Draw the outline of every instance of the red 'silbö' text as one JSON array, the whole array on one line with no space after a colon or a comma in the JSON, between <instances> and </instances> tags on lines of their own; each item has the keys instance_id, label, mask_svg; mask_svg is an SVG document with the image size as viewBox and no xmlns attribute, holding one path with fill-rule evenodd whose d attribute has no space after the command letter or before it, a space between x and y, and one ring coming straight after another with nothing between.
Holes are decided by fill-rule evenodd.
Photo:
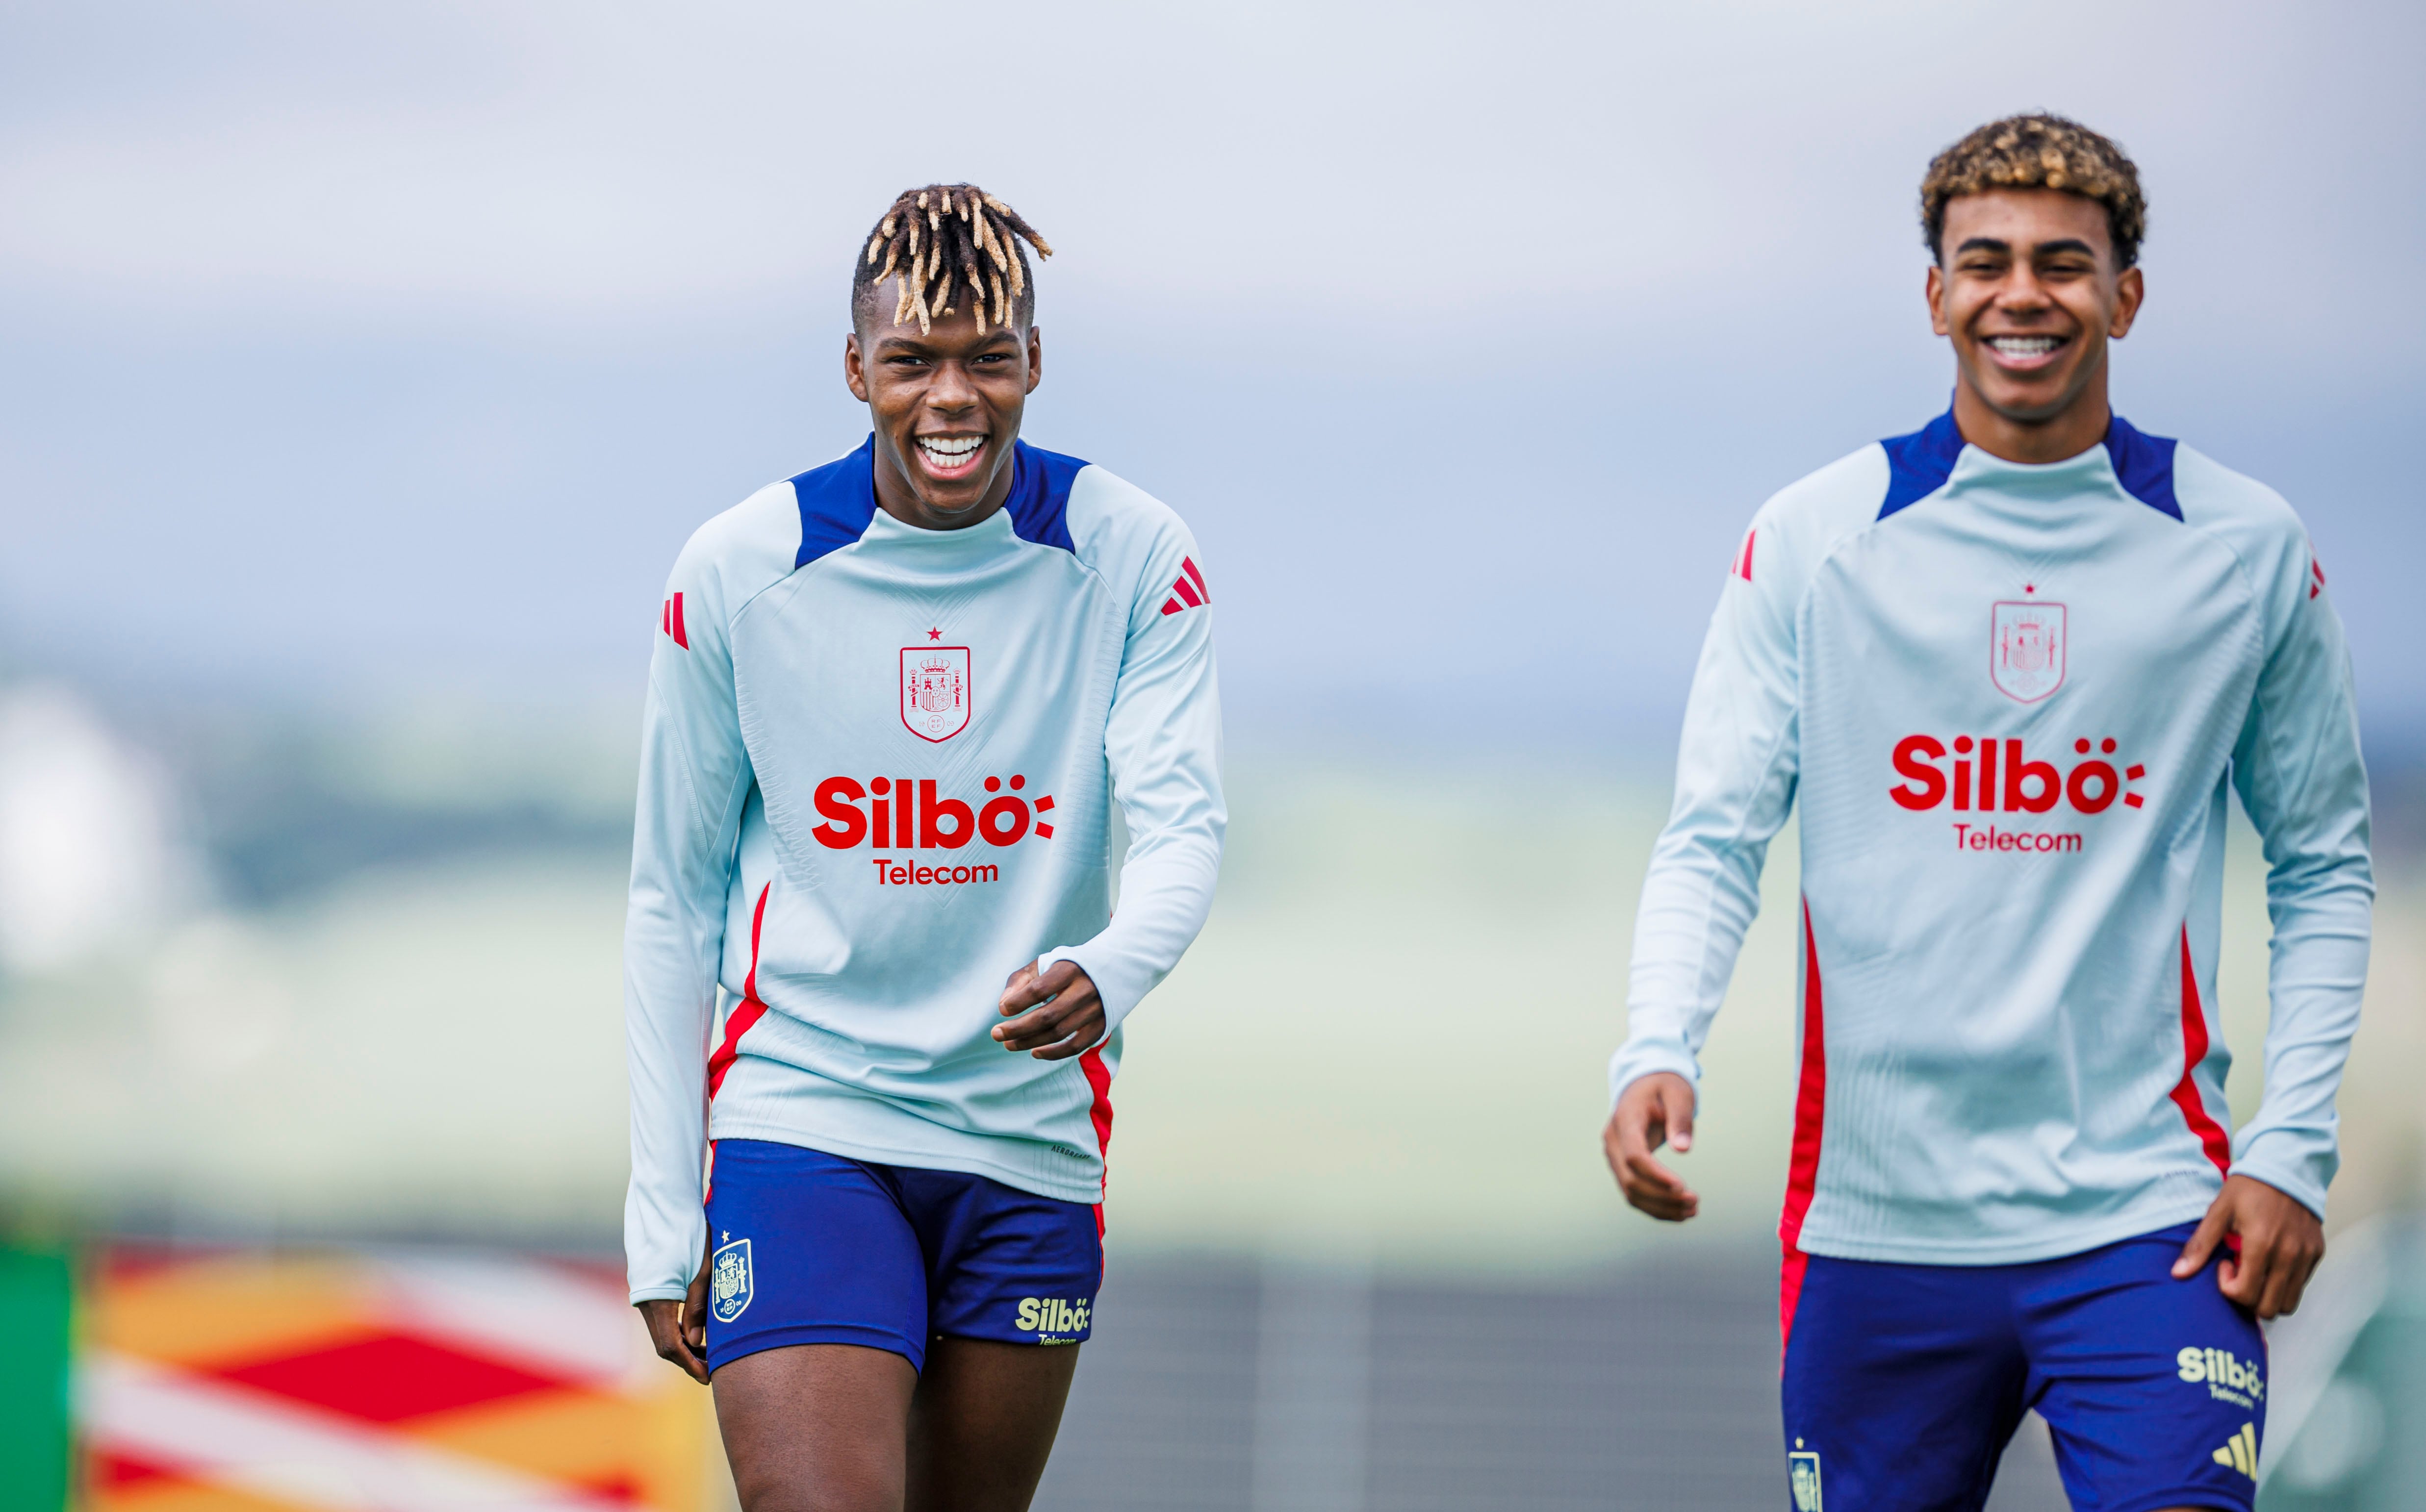
<instances>
[{"instance_id":1,"label":"red 'silb\u00f6' text","mask_svg":"<svg viewBox=\"0 0 2426 1512\"><path fill-rule=\"evenodd\" d=\"M1052 795L1025 797L1026 777L1013 774L1007 782L995 775L983 779L985 796L975 803L940 796L936 780L877 777L865 781L843 776L828 777L814 789L814 804L823 823L809 831L822 846L838 851L866 844L878 849L959 849L979 840L993 847L1011 847L1028 838L1051 840L1055 828L1047 817L1056 806ZM932 885L922 876L914 883L897 866L888 871L880 863L879 881L898 885ZM983 872L987 876L958 877L959 881L995 879L989 867L913 868L913 872Z\"/></svg>"},{"instance_id":2,"label":"red 'silb\u00f6' text","mask_svg":"<svg viewBox=\"0 0 2426 1512\"><path fill-rule=\"evenodd\" d=\"M2118 801L2128 810L2142 809L2145 799L2129 786L2147 775L2145 766L2135 762L2120 768L2110 759L2118 749L2114 738L2074 740L2074 755L2082 758L2065 772L2050 762L2030 758L2021 740L1955 736L1949 743L1925 733L1905 736L1893 748L1892 764L1900 782L1887 790L1891 800L1907 811L1925 812L1950 801L1952 810L2043 814L2064 803L2079 814L2101 814ZM1962 841L1965 848L2013 848L1989 842L1976 846Z\"/></svg>"}]
</instances>

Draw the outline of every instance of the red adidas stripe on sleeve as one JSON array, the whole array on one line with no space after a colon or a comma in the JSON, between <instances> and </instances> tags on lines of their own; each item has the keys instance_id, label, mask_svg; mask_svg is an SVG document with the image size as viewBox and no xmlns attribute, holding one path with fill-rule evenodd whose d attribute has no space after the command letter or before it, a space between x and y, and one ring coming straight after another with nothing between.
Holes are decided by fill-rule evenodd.
<instances>
[{"instance_id":1,"label":"red adidas stripe on sleeve","mask_svg":"<svg viewBox=\"0 0 2426 1512\"><path fill-rule=\"evenodd\" d=\"M1190 558L1183 558L1183 575L1173 582L1172 596L1167 598L1160 610L1164 616L1182 612L1186 609L1209 604L1210 595L1204 575Z\"/></svg>"}]
</instances>

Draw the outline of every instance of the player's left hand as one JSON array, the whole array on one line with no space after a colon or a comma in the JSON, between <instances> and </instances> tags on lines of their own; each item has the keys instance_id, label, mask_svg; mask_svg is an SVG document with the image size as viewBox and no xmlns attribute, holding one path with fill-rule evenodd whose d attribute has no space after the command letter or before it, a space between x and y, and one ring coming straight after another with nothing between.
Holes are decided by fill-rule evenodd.
<instances>
[{"instance_id":1,"label":"player's left hand","mask_svg":"<svg viewBox=\"0 0 2426 1512\"><path fill-rule=\"evenodd\" d=\"M1010 1052L1029 1051L1037 1059L1057 1060L1078 1054L1097 1044L1107 1031L1105 1010L1094 984L1073 960L1059 960L1040 975L1032 962L1011 974L1000 1001L1000 1012L1011 1021L995 1026L991 1035Z\"/></svg>"},{"instance_id":2,"label":"player's left hand","mask_svg":"<svg viewBox=\"0 0 2426 1512\"><path fill-rule=\"evenodd\" d=\"M2311 1274L2325 1251L2321 1221L2305 1205L2281 1191L2253 1178L2231 1174L2171 1271L2176 1280L2195 1276L2228 1233L2240 1235L2239 1256L2227 1254L2218 1268L2218 1287L2228 1299L2254 1312L2260 1322L2295 1311Z\"/></svg>"}]
</instances>

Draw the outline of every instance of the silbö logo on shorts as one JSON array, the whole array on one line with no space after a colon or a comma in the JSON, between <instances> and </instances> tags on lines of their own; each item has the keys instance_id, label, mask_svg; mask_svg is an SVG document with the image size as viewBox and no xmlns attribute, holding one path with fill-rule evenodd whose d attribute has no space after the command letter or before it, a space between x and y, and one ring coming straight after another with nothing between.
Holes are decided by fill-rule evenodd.
<instances>
[{"instance_id":1,"label":"silb\u00f6 logo on shorts","mask_svg":"<svg viewBox=\"0 0 2426 1512\"><path fill-rule=\"evenodd\" d=\"M2176 1353L2177 1377L2186 1384L2206 1384L2210 1396L2248 1409L2263 1399L2265 1389L2262 1360L2238 1359L2227 1349L2187 1345Z\"/></svg>"},{"instance_id":2,"label":"silb\u00f6 logo on shorts","mask_svg":"<svg viewBox=\"0 0 2426 1512\"><path fill-rule=\"evenodd\" d=\"M1038 1333L1040 1343L1068 1342L1089 1328L1091 1309L1088 1300L1044 1297L1026 1297L1019 1302L1015 1325L1020 1331Z\"/></svg>"},{"instance_id":3,"label":"silb\u00f6 logo on shorts","mask_svg":"<svg viewBox=\"0 0 2426 1512\"><path fill-rule=\"evenodd\" d=\"M752 1279L750 1239L744 1238L726 1245L715 1251L712 1260L710 1290L710 1312L717 1322L729 1325L736 1320L746 1310L752 1296Z\"/></svg>"}]
</instances>

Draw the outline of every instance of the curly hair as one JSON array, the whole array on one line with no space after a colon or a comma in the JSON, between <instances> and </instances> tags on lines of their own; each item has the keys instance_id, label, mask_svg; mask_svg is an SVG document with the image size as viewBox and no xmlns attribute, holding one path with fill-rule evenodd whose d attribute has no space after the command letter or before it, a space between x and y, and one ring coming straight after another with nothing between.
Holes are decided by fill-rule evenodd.
<instances>
[{"instance_id":1,"label":"curly hair","mask_svg":"<svg viewBox=\"0 0 2426 1512\"><path fill-rule=\"evenodd\" d=\"M953 314L955 281L984 331L990 313L995 325L1025 324L1032 311L1032 290L1022 239L1044 259L1053 255L1049 244L1010 206L973 185L932 185L902 192L874 228L856 266L852 288L854 324L874 312L878 289L890 278L898 282L893 325L903 325L914 314L923 333L932 320Z\"/></svg>"},{"instance_id":2,"label":"curly hair","mask_svg":"<svg viewBox=\"0 0 2426 1512\"><path fill-rule=\"evenodd\" d=\"M2133 266L2146 231L2146 207L2136 166L2114 141L2067 118L2043 112L2007 118L1981 126L1933 158L1920 187L1920 214L1927 246L1941 260L1946 208L1954 198L1998 189L2046 187L2098 201L2105 209L2118 267Z\"/></svg>"}]
</instances>

